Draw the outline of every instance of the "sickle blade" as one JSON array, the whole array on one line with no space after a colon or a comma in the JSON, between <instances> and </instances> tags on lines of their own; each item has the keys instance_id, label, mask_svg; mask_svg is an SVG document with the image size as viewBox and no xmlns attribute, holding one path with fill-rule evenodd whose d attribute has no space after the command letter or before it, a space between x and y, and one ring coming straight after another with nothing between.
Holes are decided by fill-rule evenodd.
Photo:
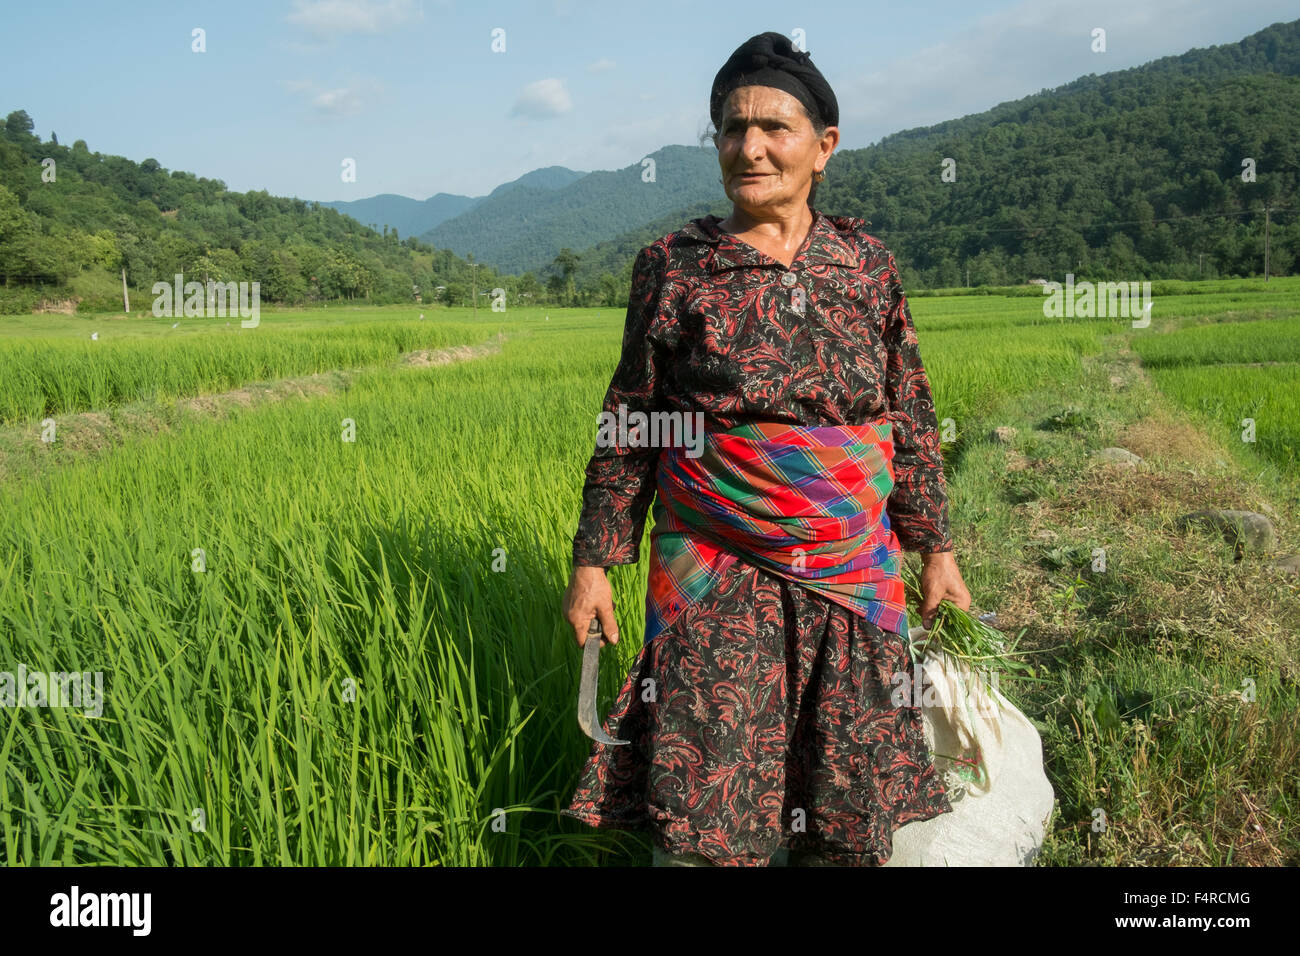
<instances>
[{"instance_id":1,"label":"sickle blade","mask_svg":"<svg viewBox=\"0 0 1300 956\"><path fill-rule=\"evenodd\" d=\"M590 738L602 744L617 745L629 744L630 741L610 737L603 729L597 710L597 701L599 656L602 644L602 632L598 619L593 619L584 646L578 704L578 721L581 728Z\"/></svg>"}]
</instances>

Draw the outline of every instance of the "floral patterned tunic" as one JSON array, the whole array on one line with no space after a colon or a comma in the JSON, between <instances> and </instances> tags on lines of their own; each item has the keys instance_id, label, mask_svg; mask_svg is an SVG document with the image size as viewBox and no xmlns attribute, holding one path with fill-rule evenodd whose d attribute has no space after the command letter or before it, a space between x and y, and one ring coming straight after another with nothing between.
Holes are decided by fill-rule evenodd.
<instances>
[{"instance_id":1,"label":"floral patterned tunic","mask_svg":"<svg viewBox=\"0 0 1300 956\"><path fill-rule=\"evenodd\" d=\"M915 673L906 640L770 572L738 560L708 598L697 602L637 655L605 729L632 746L594 745L566 814L595 826L653 830L657 844L672 853L698 853L724 865L765 865L781 845L849 865L874 865L888 861L893 831L906 822L931 818L951 809L926 745L919 708L890 701L900 673ZM620 360L606 395L603 410L703 412L707 429L726 430L753 419L808 425L860 424L886 414L893 427L895 485L884 510L904 551L932 552L953 550L934 406L913 323L893 257L859 219L814 212L811 228L790 269L719 227L717 215L700 218L645 248L637 256ZM598 446L587 467L582 509L573 547L574 564L605 567L638 562L647 511L654 496L658 447Z\"/></svg>"}]
</instances>

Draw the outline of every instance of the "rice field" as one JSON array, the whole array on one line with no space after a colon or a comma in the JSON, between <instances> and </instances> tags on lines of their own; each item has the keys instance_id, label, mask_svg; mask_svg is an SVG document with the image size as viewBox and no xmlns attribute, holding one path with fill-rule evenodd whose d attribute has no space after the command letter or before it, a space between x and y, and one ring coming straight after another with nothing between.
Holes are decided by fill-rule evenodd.
<instances>
[{"instance_id":1,"label":"rice field","mask_svg":"<svg viewBox=\"0 0 1300 956\"><path fill-rule=\"evenodd\" d=\"M76 460L61 460L31 479L0 484L0 671L101 673L103 707L17 707L0 714L0 859L4 864L247 865L570 865L606 861L624 838L558 818L591 746L574 717L579 656L559 610L596 418L622 339L622 310L430 314L422 323L407 309L371 309L343 315L266 315L256 330L200 328L175 336L164 320L69 320L55 328L28 320L0 330L0 423L38 440L40 416L219 390L261 378L367 365L340 394L253 406ZM1123 321L1044 319L1040 301L1021 297L918 298L912 305L940 415L963 429L998 399L1076 376L1080 361ZM1285 319L1213 330L1228 338L1206 347L1171 334L1141 340L1170 389L1191 403L1225 391L1203 363L1207 354L1254 356L1280 335L1294 364L1296 341ZM646 560L612 574L623 640L603 657L601 711L605 712L642 640ZM1296 400L1294 365L1289 372L1238 369L1260 424L1260 452L1296 444L1277 417ZM397 367L389 360L406 350L482 341L506 333L500 353L437 368ZM1234 309L1262 314L1295 305L1295 294L1249 294ZM1214 294L1163 299L1166 314L1215 306ZM1225 423L1247 405L1220 408ZM112 331L88 342L91 325Z\"/></svg>"},{"instance_id":2,"label":"rice field","mask_svg":"<svg viewBox=\"0 0 1300 956\"><path fill-rule=\"evenodd\" d=\"M406 322L364 313L342 322L337 316L308 323L290 316L269 318L254 328L242 328L239 321L191 319L170 320L118 317L70 318L44 323L44 329L26 320L0 332L0 426L43 415L98 409L138 400L172 398L234 387L250 381L373 364L415 349L467 344L482 338L483 328L472 323L420 320L412 314Z\"/></svg>"},{"instance_id":3,"label":"rice field","mask_svg":"<svg viewBox=\"0 0 1300 956\"><path fill-rule=\"evenodd\" d=\"M1189 324L1165 334L1133 337L1133 347L1161 390L1211 428L1243 445L1252 445L1254 452L1283 470L1294 471L1300 454L1300 316L1293 312L1289 318L1219 321L1212 324Z\"/></svg>"}]
</instances>

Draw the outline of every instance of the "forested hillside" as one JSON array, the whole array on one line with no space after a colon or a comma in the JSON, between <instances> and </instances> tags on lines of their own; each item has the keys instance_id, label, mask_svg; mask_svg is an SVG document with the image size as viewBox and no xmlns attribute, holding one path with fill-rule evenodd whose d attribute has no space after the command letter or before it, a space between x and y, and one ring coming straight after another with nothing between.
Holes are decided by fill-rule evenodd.
<instances>
[{"instance_id":1,"label":"forested hillside","mask_svg":"<svg viewBox=\"0 0 1300 956\"><path fill-rule=\"evenodd\" d=\"M826 213L863 217L893 250L910 288L1019 284L1034 278L1184 278L1262 275L1267 228L1271 275L1294 274L1300 264L1300 21L1275 25L1236 43L1165 58L1134 69L1097 75L937 126L900 132L868 148L835 152L816 203ZM36 137L32 119L21 110L8 114L0 142L0 311L24 311L49 298L80 299L82 309L120 306L120 269L137 291L182 272L191 278L260 282L263 301L296 303L360 298L375 302L472 302L471 290L507 289L507 302L624 305L637 250L705 212L729 213L712 150L675 145L659 150L655 181L643 177L641 164L533 185L528 177L581 175L557 168L528 173L426 234L440 245L478 252L479 267L417 239L373 230L321 204L227 190L222 182L90 151L82 140L68 147Z\"/></svg>"},{"instance_id":2,"label":"forested hillside","mask_svg":"<svg viewBox=\"0 0 1300 956\"><path fill-rule=\"evenodd\" d=\"M1036 277L1061 279L1066 272L1097 278L1184 278L1263 275L1266 204L1270 207L1271 274L1295 274L1300 266L1300 23L1278 24L1238 42L1162 59L1140 67L1081 80L961 119L895 134L868 148L835 151L815 203L825 213L864 217L893 251L910 286L1015 285ZM718 203L688 207L579 253L579 287L594 285L598 272L619 269L628 252L708 211L728 215L731 204L720 193ZM943 179L944 159L952 159L950 182Z\"/></svg>"},{"instance_id":3,"label":"forested hillside","mask_svg":"<svg viewBox=\"0 0 1300 956\"><path fill-rule=\"evenodd\" d=\"M378 233L333 210L297 199L278 198L263 192L234 193L220 181L162 168L153 158L139 162L93 152L79 139L70 147L36 137L32 118L22 110L8 114L0 138L0 311L28 311L44 300L67 298L80 300L82 308L121 308L121 267L137 296L145 297L154 283L184 272L186 279L259 282L262 301L301 303L328 300L364 299L374 302L448 301L469 305L471 266L451 253L391 232ZM497 283L493 270L479 266L476 279L480 291Z\"/></svg>"},{"instance_id":4,"label":"forested hillside","mask_svg":"<svg viewBox=\"0 0 1300 956\"><path fill-rule=\"evenodd\" d=\"M816 202L825 211L865 217L923 286L960 286L969 266L971 284L1004 284L1073 271L1097 277L1171 277L1263 274L1264 205L1271 205L1271 264L1274 274L1294 274L1300 254L1300 232L1295 211L1300 199L1300 21L1275 26L1235 44L1193 52L1113 74L1086 77L1061 88L1002 105L986 113L887 137L874 147L835 154ZM955 182L941 180L944 158L954 159Z\"/></svg>"}]
</instances>

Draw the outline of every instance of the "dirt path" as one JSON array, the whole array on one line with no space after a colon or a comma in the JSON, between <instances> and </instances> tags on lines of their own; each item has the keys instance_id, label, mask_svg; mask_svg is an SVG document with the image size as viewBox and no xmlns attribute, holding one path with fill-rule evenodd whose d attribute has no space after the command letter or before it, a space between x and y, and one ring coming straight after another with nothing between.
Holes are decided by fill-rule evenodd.
<instances>
[{"instance_id":1,"label":"dirt path","mask_svg":"<svg viewBox=\"0 0 1300 956\"><path fill-rule=\"evenodd\" d=\"M1300 575L1272 566L1272 553L1251 553L1239 559L1219 535L1179 528L1178 516L1206 508L1254 511L1270 517L1282 549L1294 554L1300 534L1300 489L1293 476L1275 475L1220 435L1203 430L1161 394L1123 337L1115 337L1097 355L1085 357L1080 378L1045 386L1006 402L990 420L978 422L956 469L961 516L953 531L973 605L997 610L997 628L1014 638L1041 678L1014 689L1040 732L1059 808L1041 861L1055 865L1221 865L1230 850L1233 865L1294 865L1300 858L1300 830L1287 808L1287 773L1300 757L1300 727L1294 689L1300 669ZM1095 452L1119 446L1142 457L1136 465L1104 461ZM1091 829L1093 807L1105 809L1110 825L1103 835ZM1052 423L1067 406L1079 410L1066 427ZM1103 703L1117 716L1108 726L1097 722Z\"/></svg>"},{"instance_id":2,"label":"dirt path","mask_svg":"<svg viewBox=\"0 0 1300 956\"><path fill-rule=\"evenodd\" d=\"M1220 440L1203 432L1165 400L1125 339L1118 339L1098 355L1084 358L1088 391L1083 395L1045 390L1018 403L1029 422L1072 402L1089 410L1091 422L1084 430L1046 433L1021 423L1019 439L1000 450L1003 474L1023 472L1021 501L1012 506L1012 525L1022 531L1024 544L1017 555L1004 555L1015 569L1014 585L1006 589L999 618L1006 626L1028 627L1045 647L1089 629L1110 634L1172 631L1188 636L1250 630L1258 644L1273 644L1280 667L1291 673L1297 664L1285 650L1297 624L1295 576L1274 572L1266 555L1253 556L1235 577L1216 561L1213 541L1177 530L1175 517L1205 508L1229 508L1259 512L1269 517L1292 552L1300 529L1293 517L1295 499L1279 488L1263 486ZM1159 562L1142 576L1141 586L1098 608L1044 606L1040 597L1060 587L1061 568L1084 565L1095 546ZM1098 446L1122 447L1143 459L1135 468L1100 462L1091 455Z\"/></svg>"},{"instance_id":3,"label":"dirt path","mask_svg":"<svg viewBox=\"0 0 1300 956\"><path fill-rule=\"evenodd\" d=\"M344 390L353 378L381 366L369 366L247 384L232 390L177 399L170 408L147 402L133 403L107 411L95 410L54 416L59 456L48 455L48 448L41 447L39 423L0 427L0 482L30 474L34 470L71 459L94 456L116 448L132 437L170 432L192 414L222 418L232 408L245 408L290 399L310 399ZM418 350L404 353L392 367L428 368L477 359L499 352L505 336L501 335L477 345Z\"/></svg>"}]
</instances>

